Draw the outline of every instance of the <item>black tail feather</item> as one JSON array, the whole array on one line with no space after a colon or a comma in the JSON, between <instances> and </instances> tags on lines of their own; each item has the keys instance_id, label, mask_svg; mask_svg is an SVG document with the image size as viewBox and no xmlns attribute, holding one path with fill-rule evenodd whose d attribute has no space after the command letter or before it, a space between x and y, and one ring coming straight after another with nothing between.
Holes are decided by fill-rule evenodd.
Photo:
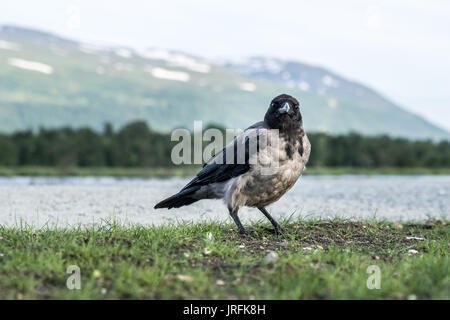
<instances>
[{"instance_id":1,"label":"black tail feather","mask_svg":"<svg viewBox=\"0 0 450 320\"><path fill-rule=\"evenodd\" d=\"M199 200L192 197L193 195L200 187L197 186L186 189L184 189L178 193L162 201L155 205L154 209L165 208L169 208L167 209L175 208L179 208L179 207L191 204Z\"/></svg>"}]
</instances>

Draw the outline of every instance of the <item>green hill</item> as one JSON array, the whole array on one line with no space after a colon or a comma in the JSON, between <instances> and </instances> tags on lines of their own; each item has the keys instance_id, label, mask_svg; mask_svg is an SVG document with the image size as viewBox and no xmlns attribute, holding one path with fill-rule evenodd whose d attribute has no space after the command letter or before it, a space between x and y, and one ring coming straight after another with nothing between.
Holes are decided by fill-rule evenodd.
<instances>
[{"instance_id":1,"label":"green hill","mask_svg":"<svg viewBox=\"0 0 450 320\"><path fill-rule=\"evenodd\" d=\"M93 46L61 38L47 33L4 25L0 30L0 131L9 132L19 129L69 125L74 127L87 126L100 129L106 121L120 127L131 120L144 119L156 130L167 131L179 126L193 129L193 120L202 120L206 123L214 122L231 128L242 128L262 118L271 99L281 93L292 94L300 100L307 130L340 133L355 131L365 134L387 134L412 138L449 138L449 133L398 107L362 85L354 84L363 89L363 98L358 90L347 90L346 80L330 73L330 79L322 76L322 82L331 90L307 89L301 83L301 72L296 74L296 84L273 77L242 71L239 65L214 64L203 59L182 53L153 49L137 51L126 48L113 48ZM289 70L295 71L295 65L285 66ZM333 86L334 79L338 79L340 86ZM312 71L325 70L309 66Z\"/></svg>"}]
</instances>

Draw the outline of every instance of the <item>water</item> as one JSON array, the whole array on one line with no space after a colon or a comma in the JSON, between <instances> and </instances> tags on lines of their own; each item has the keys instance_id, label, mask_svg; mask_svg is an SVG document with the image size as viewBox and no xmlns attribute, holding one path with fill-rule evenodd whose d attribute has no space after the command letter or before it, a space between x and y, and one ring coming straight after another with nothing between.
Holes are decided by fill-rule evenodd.
<instances>
[{"instance_id":1,"label":"water","mask_svg":"<svg viewBox=\"0 0 450 320\"><path fill-rule=\"evenodd\" d=\"M164 209L154 210L153 206L159 201L181 189L190 178L151 179L102 177L73 177L67 178L33 177L1 177L0 182L0 225L16 225L22 222L39 227L47 224L51 226L95 225L112 218L127 223L148 225L174 222L229 219L227 209L220 200L204 200L183 208L168 210ZM373 217L394 220L425 220L430 218L450 216L450 176L305 176L278 202L268 208L275 218L303 216L304 218L331 217L364 218ZM257 209L244 208L239 212L243 222L264 218Z\"/></svg>"}]
</instances>

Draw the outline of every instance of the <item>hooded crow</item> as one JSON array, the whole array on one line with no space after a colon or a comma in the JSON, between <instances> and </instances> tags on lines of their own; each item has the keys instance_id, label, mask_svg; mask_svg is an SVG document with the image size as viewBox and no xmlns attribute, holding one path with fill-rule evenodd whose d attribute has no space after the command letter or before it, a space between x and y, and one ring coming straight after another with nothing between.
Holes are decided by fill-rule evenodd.
<instances>
[{"instance_id":1,"label":"hooded crow","mask_svg":"<svg viewBox=\"0 0 450 320\"><path fill-rule=\"evenodd\" d=\"M245 206L258 208L269 220L274 227L276 232L280 232L280 226L264 208L280 199L295 183L301 175L310 156L311 146L303 127L302 119L299 102L290 95L282 94L272 100L263 120L251 126L235 137L233 141L204 164L202 171L178 193L158 203L154 208L178 208L195 202L202 199L223 199L241 234L247 233L240 221L238 215L239 208Z\"/></svg>"}]
</instances>

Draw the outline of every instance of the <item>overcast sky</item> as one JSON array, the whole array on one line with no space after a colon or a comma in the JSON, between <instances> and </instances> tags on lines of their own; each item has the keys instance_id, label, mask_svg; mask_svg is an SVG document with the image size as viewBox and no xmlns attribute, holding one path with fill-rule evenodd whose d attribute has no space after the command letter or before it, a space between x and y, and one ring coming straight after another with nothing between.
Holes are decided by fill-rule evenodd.
<instances>
[{"instance_id":1,"label":"overcast sky","mask_svg":"<svg viewBox=\"0 0 450 320\"><path fill-rule=\"evenodd\" d=\"M403 107L420 114L445 128L450 129L450 1L444 0L422 1L415 0L365 1L361 0L277 1L228 0L224 1L202 0L191 1L183 0L146 1L138 0L94 0L41 0L37 1L16 0L0 2L0 24L13 24L42 29L80 40L141 48L152 46L170 49L177 49L207 57L233 57L259 55L288 58L323 66L348 78L360 81L376 89Z\"/></svg>"}]
</instances>

